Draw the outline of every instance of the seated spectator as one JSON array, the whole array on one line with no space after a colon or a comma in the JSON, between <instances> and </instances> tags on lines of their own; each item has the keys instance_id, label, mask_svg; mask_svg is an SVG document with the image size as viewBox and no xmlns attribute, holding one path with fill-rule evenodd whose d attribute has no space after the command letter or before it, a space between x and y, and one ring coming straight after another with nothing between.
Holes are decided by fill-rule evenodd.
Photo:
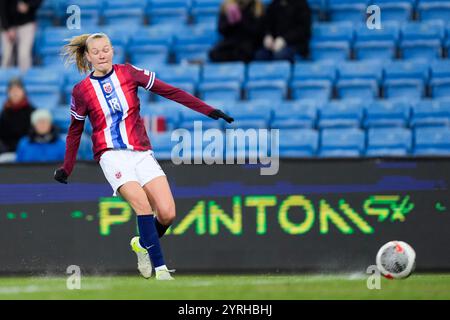
<instances>
[{"instance_id":1,"label":"seated spectator","mask_svg":"<svg viewBox=\"0 0 450 320\"><path fill-rule=\"evenodd\" d=\"M311 27L312 21L310 9L306 0L274 0L269 4L264 17L264 37L262 43L262 48L258 50L255 56L255 60L289 60L293 62L297 53L306 59L309 54L309 42L311 35Z\"/></svg>"},{"instance_id":2,"label":"seated spectator","mask_svg":"<svg viewBox=\"0 0 450 320\"><path fill-rule=\"evenodd\" d=\"M65 141L60 138L56 128L52 123L52 117L49 111L45 109L38 109L32 113L31 118L32 128L30 134L27 136L22 138L18 144L16 162L36 162L59 161L64 160L65 148Z\"/></svg>"},{"instance_id":3,"label":"seated spectator","mask_svg":"<svg viewBox=\"0 0 450 320\"><path fill-rule=\"evenodd\" d=\"M217 62L238 61L248 62L252 60L256 50L262 40L262 25L263 5L260 0L225 0L221 7L219 19L219 32L224 38L216 44L209 54L211 61Z\"/></svg>"},{"instance_id":4,"label":"seated spectator","mask_svg":"<svg viewBox=\"0 0 450 320\"><path fill-rule=\"evenodd\" d=\"M34 110L34 107L28 101L24 87L20 79L12 79L8 85L8 98L3 107L3 109L0 115L0 153L9 152L15 152L18 142L21 138L29 133L30 129L30 118L31 114Z\"/></svg>"}]
</instances>

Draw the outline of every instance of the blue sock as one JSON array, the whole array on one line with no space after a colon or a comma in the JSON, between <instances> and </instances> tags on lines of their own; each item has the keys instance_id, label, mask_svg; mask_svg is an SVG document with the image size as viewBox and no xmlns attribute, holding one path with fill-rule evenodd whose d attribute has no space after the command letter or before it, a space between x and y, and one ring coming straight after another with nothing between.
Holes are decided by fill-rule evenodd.
<instances>
[{"instance_id":1,"label":"blue sock","mask_svg":"<svg viewBox=\"0 0 450 320\"><path fill-rule=\"evenodd\" d=\"M137 218L138 222L138 226L140 235L140 243L142 247L147 249L148 252L153 265L155 268L161 266L165 264L161 248L160 246L158 233L155 226L153 215L139 215Z\"/></svg>"},{"instance_id":2,"label":"blue sock","mask_svg":"<svg viewBox=\"0 0 450 320\"><path fill-rule=\"evenodd\" d=\"M156 229L158 233L159 238L161 238L165 233L170 226L170 225L168 226L162 225L157 218L156 214L154 217L154 221Z\"/></svg>"}]
</instances>

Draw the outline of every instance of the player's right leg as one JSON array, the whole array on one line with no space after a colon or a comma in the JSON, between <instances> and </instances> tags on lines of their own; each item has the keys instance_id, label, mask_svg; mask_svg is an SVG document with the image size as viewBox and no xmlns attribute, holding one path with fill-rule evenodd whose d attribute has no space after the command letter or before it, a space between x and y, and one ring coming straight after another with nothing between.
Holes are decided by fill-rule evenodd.
<instances>
[{"instance_id":1,"label":"player's right leg","mask_svg":"<svg viewBox=\"0 0 450 320\"><path fill-rule=\"evenodd\" d=\"M154 219L151 207L145 192L138 182L134 181L129 181L122 185L118 190L121 195L131 206L137 214L138 225L140 236L138 242L132 239L132 245L138 246L145 248L149 255L151 261L155 268L156 278L158 280L172 280L170 273L165 264L157 230L154 223Z\"/></svg>"}]
</instances>

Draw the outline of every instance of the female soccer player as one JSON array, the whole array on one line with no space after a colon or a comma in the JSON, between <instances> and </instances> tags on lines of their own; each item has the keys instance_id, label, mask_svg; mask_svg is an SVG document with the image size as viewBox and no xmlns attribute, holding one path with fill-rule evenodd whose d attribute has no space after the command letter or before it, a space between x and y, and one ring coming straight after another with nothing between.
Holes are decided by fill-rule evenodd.
<instances>
[{"instance_id":1,"label":"female soccer player","mask_svg":"<svg viewBox=\"0 0 450 320\"><path fill-rule=\"evenodd\" d=\"M69 63L75 63L79 71L90 74L73 88L71 106L71 122L66 142L64 165L55 171L54 178L65 185L73 169L86 117L90 120L93 130L92 137L94 157L100 164L106 178L114 190L114 196L118 193L129 203L136 213L140 237L134 237L131 241L131 246L138 258L138 269L145 278L150 278L152 271L152 263L155 268L156 280L173 280L165 264L159 238L164 234L175 218L175 203L166 176L153 155L150 142L141 117L139 113L140 107L137 91L139 86L179 103L217 120L221 118L230 123L235 120L218 109L215 109L195 97L156 78L155 73L126 64L112 64L114 50L108 36L102 33L78 35L62 48Z\"/></svg>"}]
</instances>

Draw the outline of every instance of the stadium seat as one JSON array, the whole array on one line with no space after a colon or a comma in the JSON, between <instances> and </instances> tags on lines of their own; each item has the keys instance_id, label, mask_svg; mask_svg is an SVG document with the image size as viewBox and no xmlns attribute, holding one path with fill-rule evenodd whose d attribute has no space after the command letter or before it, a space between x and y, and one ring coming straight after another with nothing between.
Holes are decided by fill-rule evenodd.
<instances>
[{"instance_id":1,"label":"stadium seat","mask_svg":"<svg viewBox=\"0 0 450 320\"><path fill-rule=\"evenodd\" d=\"M312 129L281 129L279 133L279 156L286 158L313 157L316 155L318 147L319 141L319 135L317 131Z\"/></svg>"},{"instance_id":2,"label":"stadium seat","mask_svg":"<svg viewBox=\"0 0 450 320\"><path fill-rule=\"evenodd\" d=\"M440 58L442 55L442 43L445 33L444 25L440 23L430 22L427 23L423 22L421 23L408 23L404 25L401 30L401 35L402 39L400 43L401 54L404 59L414 59L418 58L427 59L431 59Z\"/></svg>"},{"instance_id":3,"label":"stadium seat","mask_svg":"<svg viewBox=\"0 0 450 320\"><path fill-rule=\"evenodd\" d=\"M360 127L363 116L364 109L362 103L358 100L350 100L338 101L334 100L324 104L319 111L319 118L318 127L322 129L325 128L332 128L355 127Z\"/></svg>"},{"instance_id":4,"label":"stadium seat","mask_svg":"<svg viewBox=\"0 0 450 320\"><path fill-rule=\"evenodd\" d=\"M194 95L200 78L200 67L197 65L155 65L154 69L153 69L156 73L156 77L174 86L184 90ZM166 99L156 95L156 99L159 101Z\"/></svg>"},{"instance_id":5,"label":"stadium seat","mask_svg":"<svg viewBox=\"0 0 450 320\"><path fill-rule=\"evenodd\" d=\"M432 127L441 126L450 126L450 100L423 100L413 104L412 111L411 126L415 127L434 126Z\"/></svg>"},{"instance_id":6,"label":"stadium seat","mask_svg":"<svg viewBox=\"0 0 450 320\"><path fill-rule=\"evenodd\" d=\"M167 160L171 159L172 148L179 142L171 140L172 132L157 133L153 133L149 132L148 135L149 135L150 143L152 144L152 148L154 152L155 158L158 160Z\"/></svg>"},{"instance_id":7,"label":"stadium seat","mask_svg":"<svg viewBox=\"0 0 450 320\"><path fill-rule=\"evenodd\" d=\"M146 14L149 21L151 25L158 24L170 24L174 25L181 24L186 24L188 19L188 11L190 0L148 0L148 6L146 10Z\"/></svg>"},{"instance_id":8,"label":"stadium seat","mask_svg":"<svg viewBox=\"0 0 450 320\"><path fill-rule=\"evenodd\" d=\"M153 64L167 63L168 61L170 50L173 40L172 32L168 29L149 27L141 29L138 33L132 35L127 47L127 51L132 63L137 64L144 62L148 63L154 60Z\"/></svg>"},{"instance_id":9,"label":"stadium seat","mask_svg":"<svg viewBox=\"0 0 450 320\"><path fill-rule=\"evenodd\" d=\"M427 83L429 75L429 68L428 63L421 60L422 61L399 61L386 64L384 68L384 98L408 97L414 99L423 97L425 93L425 84Z\"/></svg>"},{"instance_id":10,"label":"stadium seat","mask_svg":"<svg viewBox=\"0 0 450 320\"><path fill-rule=\"evenodd\" d=\"M407 127L409 123L410 111L410 106L408 102L399 100L379 100L371 102L367 105L366 110L366 114L364 122L364 126L367 128L388 127Z\"/></svg>"},{"instance_id":11,"label":"stadium seat","mask_svg":"<svg viewBox=\"0 0 450 320\"><path fill-rule=\"evenodd\" d=\"M415 131L415 140L414 155L419 156L440 156L438 155L446 156L450 155L450 128L446 127L438 128L434 127L432 128L417 128Z\"/></svg>"},{"instance_id":12,"label":"stadium seat","mask_svg":"<svg viewBox=\"0 0 450 320\"><path fill-rule=\"evenodd\" d=\"M318 102L314 98L309 100L297 101L284 101L276 105L274 109L274 116L270 126L272 128L285 129L314 128L317 118L317 114Z\"/></svg>"},{"instance_id":13,"label":"stadium seat","mask_svg":"<svg viewBox=\"0 0 450 320\"><path fill-rule=\"evenodd\" d=\"M398 23L389 21L387 22L383 22L383 29L369 29L366 25L362 25L356 29L356 34L354 48L355 57L357 60L368 59L372 60L376 59L384 61L394 59L397 55L397 44L400 34L400 28Z\"/></svg>"},{"instance_id":14,"label":"stadium seat","mask_svg":"<svg viewBox=\"0 0 450 320\"><path fill-rule=\"evenodd\" d=\"M350 58L350 46L354 36L354 32L352 24L347 22L341 22L339 23L322 23L313 25L312 35L312 39L310 43L311 58L314 60L345 60Z\"/></svg>"},{"instance_id":15,"label":"stadium seat","mask_svg":"<svg viewBox=\"0 0 450 320\"><path fill-rule=\"evenodd\" d=\"M16 68L0 68L0 86L7 86L9 82L12 78L16 78L21 76L21 72L20 69Z\"/></svg>"},{"instance_id":16,"label":"stadium seat","mask_svg":"<svg viewBox=\"0 0 450 320\"><path fill-rule=\"evenodd\" d=\"M342 99L349 98L353 98L372 99L379 96L379 83L382 77L382 66L377 59L374 61L346 62L341 64L338 69L339 80L336 85L337 93L338 97Z\"/></svg>"},{"instance_id":17,"label":"stadium seat","mask_svg":"<svg viewBox=\"0 0 450 320\"><path fill-rule=\"evenodd\" d=\"M130 6L125 7L127 8L122 8L110 7L104 10L103 14L103 18L106 25L113 26L122 26L127 25L125 26L131 25L131 26L135 25L139 26L143 25L144 19L144 11L142 8Z\"/></svg>"},{"instance_id":18,"label":"stadium seat","mask_svg":"<svg viewBox=\"0 0 450 320\"><path fill-rule=\"evenodd\" d=\"M430 84L431 96L434 98L450 97L450 60L440 60L438 61L433 61L430 66L431 68L431 77Z\"/></svg>"},{"instance_id":19,"label":"stadium seat","mask_svg":"<svg viewBox=\"0 0 450 320\"><path fill-rule=\"evenodd\" d=\"M334 63L329 63L325 62L308 63L302 62L297 62L294 66L292 81L290 85L292 92L293 99L316 99L322 101L328 101L332 96L332 90L333 84L336 78L336 71Z\"/></svg>"},{"instance_id":20,"label":"stadium seat","mask_svg":"<svg viewBox=\"0 0 450 320\"><path fill-rule=\"evenodd\" d=\"M90 161L94 161L94 156L92 146L92 141L91 137L87 134L83 133L80 140L80 144L77 156L78 160ZM88 123L89 121L85 122Z\"/></svg>"},{"instance_id":21,"label":"stadium seat","mask_svg":"<svg viewBox=\"0 0 450 320\"><path fill-rule=\"evenodd\" d=\"M218 34L215 29L213 29L200 25L196 25L198 26L186 27L175 35L173 49L175 56L176 63L193 61L196 62L204 62L208 61L208 52L217 40Z\"/></svg>"},{"instance_id":22,"label":"stadium seat","mask_svg":"<svg viewBox=\"0 0 450 320\"><path fill-rule=\"evenodd\" d=\"M428 0L419 0L418 3L417 10L420 20L441 20L447 22L450 20L450 4L448 1Z\"/></svg>"},{"instance_id":23,"label":"stadium seat","mask_svg":"<svg viewBox=\"0 0 450 320\"><path fill-rule=\"evenodd\" d=\"M289 62L285 61L279 62L250 62L248 69L248 81L244 86L246 90L248 98L252 100L267 99L276 101L283 100L287 94L287 84L291 76L291 66Z\"/></svg>"},{"instance_id":24,"label":"stadium seat","mask_svg":"<svg viewBox=\"0 0 450 320\"><path fill-rule=\"evenodd\" d=\"M377 0L372 2L380 7L381 14L381 18L383 22L388 21L392 21L405 22L411 20L413 13L415 2L416 0Z\"/></svg>"},{"instance_id":25,"label":"stadium seat","mask_svg":"<svg viewBox=\"0 0 450 320\"><path fill-rule=\"evenodd\" d=\"M370 128L367 133L368 139L368 143L366 152L366 156L372 157L389 156L406 156L410 153L412 145L412 134L410 130L405 128Z\"/></svg>"},{"instance_id":26,"label":"stadium seat","mask_svg":"<svg viewBox=\"0 0 450 320\"><path fill-rule=\"evenodd\" d=\"M226 109L235 120L232 124L225 124L226 128L239 128L246 129L250 128L263 129L268 128L272 117L272 101L266 100L257 100L253 101L239 101L232 105L231 106L227 105Z\"/></svg>"},{"instance_id":27,"label":"stadium seat","mask_svg":"<svg viewBox=\"0 0 450 320\"><path fill-rule=\"evenodd\" d=\"M193 0L191 8L191 15L193 16L194 22L198 24L205 23L211 23L216 24L218 19L219 11L221 5L223 1L221 0Z\"/></svg>"},{"instance_id":28,"label":"stadium seat","mask_svg":"<svg viewBox=\"0 0 450 320\"><path fill-rule=\"evenodd\" d=\"M363 21L365 17L366 11L369 1L367 0L328 0L329 6L329 12L331 21L351 21L357 23L359 23Z\"/></svg>"},{"instance_id":29,"label":"stadium seat","mask_svg":"<svg viewBox=\"0 0 450 320\"><path fill-rule=\"evenodd\" d=\"M27 90L28 94L28 97L32 105L36 108L38 108L49 109L49 110L57 108L60 102L60 95L59 91L57 92L49 91L51 92L30 92L30 90Z\"/></svg>"},{"instance_id":30,"label":"stadium seat","mask_svg":"<svg viewBox=\"0 0 450 320\"><path fill-rule=\"evenodd\" d=\"M40 27L47 27L52 26L58 23L59 19L58 20L59 15L58 13L60 8L59 5L59 1L50 1L46 0L48 1L43 1L36 14L37 19Z\"/></svg>"},{"instance_id":31,"label":"stadium seat","mask_svg":"<svg viewBox=\"0 0 450 320\"><path fill-rule=\"evenodd\" d=\"M365 150L365 134L363 130L357 128L341 129L334 128L332 129L326 129L322 130L321 135L321 145L319 153L319 157L358 157L362 156Z\"/></svg>"},{"instance_id":32,"label":"stadium seat","mask_svg":"<svg viewBox=\"0 0 450 320\"><path fill-rule=\"evenodd\" d=\"M228 63L209 63L204 65L202 69L202 81L199 85L199 94L202 99L215 100L239 100L241 96L241 84L244 80L245 76L245 65L241 62L232 62Z\"/></svg>"},{"instance_id":33,"label":"stadium seat","mask_svg":"<svg viewBox=\"0 0 450 320\"><path fill-rule=\"evenodd\" d=\"M67 133L70 126L71 118L70 109L68 105L62 105L55 108L51 109L51 111L53 118L53 122L55 126L59 129L61 133Z\"/></svg>"},{"instance_id":34,"label":"stadium seat","mask_svg":"<svg viewBox=\"0 0 450 320\"><path fill-rule=\"evenodd\" d=\"M153 117L160 117L164 118L166 125L167 130L173 130L179 127L180 119L180 110L184 107L173 101L167 101L165 102L159 102L143 103L141 106L141 114L143 118L147 121L151 121Z\"/></svg>"}]
</instances>

